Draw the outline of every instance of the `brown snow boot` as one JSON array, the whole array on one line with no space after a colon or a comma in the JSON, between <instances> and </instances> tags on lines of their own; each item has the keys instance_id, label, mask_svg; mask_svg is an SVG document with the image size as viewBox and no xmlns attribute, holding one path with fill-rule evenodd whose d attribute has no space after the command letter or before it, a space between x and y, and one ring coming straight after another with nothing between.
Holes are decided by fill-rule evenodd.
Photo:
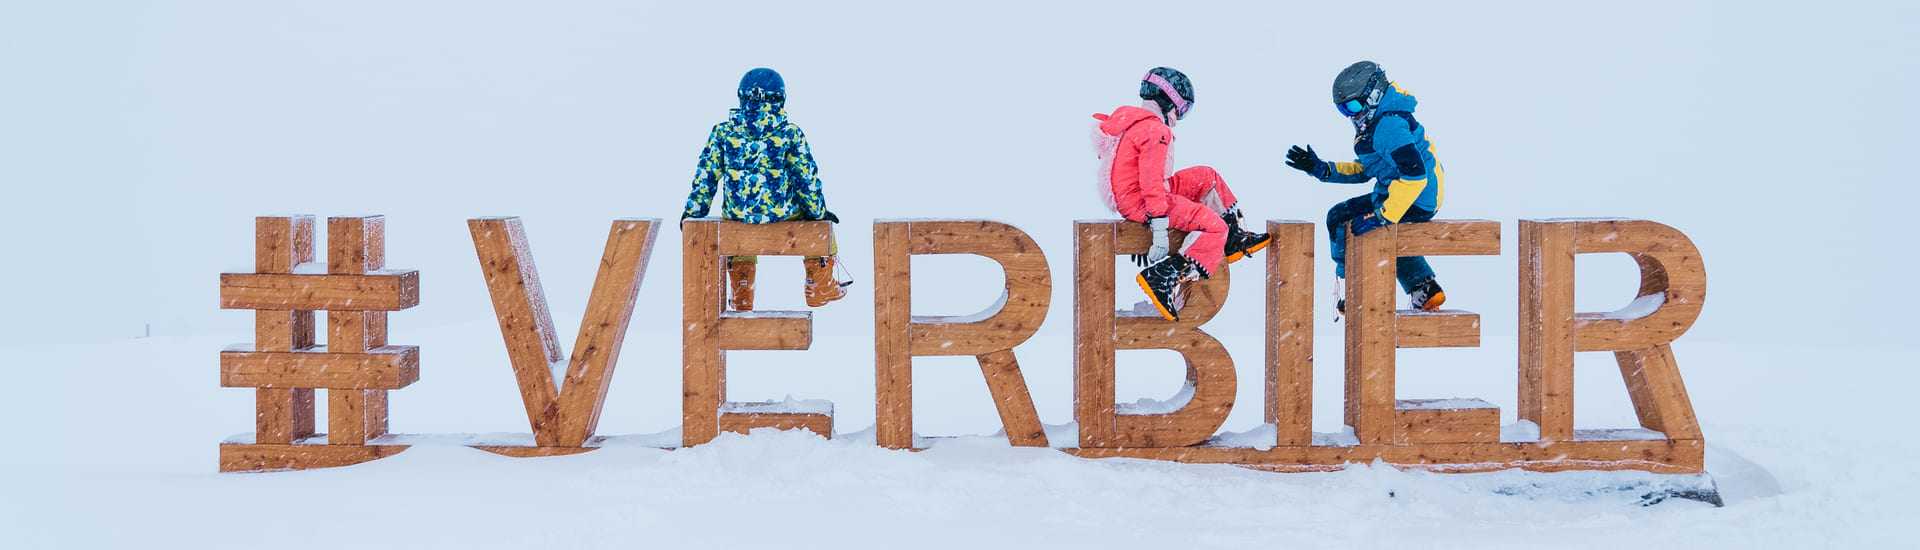
<instances>
[{"instance_id":1,"label":"brown snow boot","mask_svg":"<svg viewBox=\"0 0 1920 550\"><path fill-rule=\"evenodd\" d=\"M834 270L838 259L834 256L826 256L815 259L804 259L806 280L805 293L806 302L809 307L820 307L828 303L845 297L844 285L835 279Z\"/></svg>"},{"instance_id":2,"label":"brown snow boot","mask_svg":"<svg viewBox=\"0 0 1920 550\"><path fill-rule=\"evenodd\" d=\"M727 267L728 289L727 305L731 311L751 311L753 307L757 262L737 261L739 262L729 262Z\"/></svg>"}]
</instances>

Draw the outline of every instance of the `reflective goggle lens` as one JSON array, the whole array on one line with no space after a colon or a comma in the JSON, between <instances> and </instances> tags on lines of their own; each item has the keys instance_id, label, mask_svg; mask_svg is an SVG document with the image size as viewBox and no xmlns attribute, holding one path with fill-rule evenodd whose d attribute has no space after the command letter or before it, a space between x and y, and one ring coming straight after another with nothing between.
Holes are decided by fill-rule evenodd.
<instances>
[{"instance_id":1,"label":"reflective goggle lens","mask_svg":"<svg viewBox=\"0 0 1920 550\"><path fill-rule=\"evenodd\" d=\"M1356 98L1337 104L1339 111L1345 116L1351 117L1359 114L1365 112L1365 105L1361 100Z\"/></svg>"}]
</instances>

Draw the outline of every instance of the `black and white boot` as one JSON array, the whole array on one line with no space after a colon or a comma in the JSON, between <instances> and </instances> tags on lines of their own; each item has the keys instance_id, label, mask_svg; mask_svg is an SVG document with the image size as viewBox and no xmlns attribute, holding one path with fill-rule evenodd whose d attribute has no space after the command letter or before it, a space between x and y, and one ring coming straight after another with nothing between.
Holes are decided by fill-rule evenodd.
<instances>
[{"instance_id":1,"label":"black and white boot","mask_svg":"<svg viewBox=\"0 0 1920 550\"><path fill-rule=\"evenodd\" d=\"M1137 282L1165 319L1177 321L1181 290L1187 284L1201 276L1196 263L1182 254L1175 253L1141 271L1136 277Z\"/></svg>"}]
</instances>

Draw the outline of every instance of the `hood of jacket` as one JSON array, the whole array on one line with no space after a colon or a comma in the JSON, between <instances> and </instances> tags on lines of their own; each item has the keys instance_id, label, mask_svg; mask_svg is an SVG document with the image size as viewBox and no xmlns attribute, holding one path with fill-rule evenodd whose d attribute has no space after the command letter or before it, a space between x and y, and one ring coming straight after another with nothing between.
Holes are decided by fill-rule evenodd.
<instances>
[{"instance_id":1,"label":"hood of jacket","mask_svg":"<svg viewBox=\"0 0 1920 550\"><path fill-rule=\"evenodd\" d=\"M758 139L777 134L787 123L787 116L784 109L775 107L773 103L749 103L746 108L731 109L729 119L723 125L723 129L728 135L751 139Z\"/></svg>"},{"instance_id":2,"label":"hood of jacket","mask_svg":"<svg viewBox=\"0 0 1920 550\"><path fill-rule=\"evenodd\" d=\"M1417 99L1411 94L1400 88L1397 83L1390 83L1388 88L1383 94L1378 106L1378 112L1398 111L1413 112L1417 105Z\"/></svg>"},{"instance_id":3,"label":"hood of jacket","mask_svg":"<svg viewBox=\"0 0 1920 550\"><path fill-rule=\"evenodd\" d=\"M1096 119L1101 119L1100 130L1110 135L1119 135L1141 121L1150 120L1162 124L1160 115L1138 106L1125 105L1118 108L1110 115L1094 115Z\"/></svg>"}]
</instances>

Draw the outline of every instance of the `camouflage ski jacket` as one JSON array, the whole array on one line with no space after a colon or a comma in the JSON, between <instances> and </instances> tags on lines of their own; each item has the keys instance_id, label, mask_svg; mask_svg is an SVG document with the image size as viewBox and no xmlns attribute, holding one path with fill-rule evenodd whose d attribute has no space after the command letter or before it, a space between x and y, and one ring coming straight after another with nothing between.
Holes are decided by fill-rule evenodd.
<instances>
[{"instance_id":1,"label":"camouflage ski jacket","mask_svg":"<svg viewBox=\"0 0 1920 550\"><path fill-rule=\"evenodd\" d=\"M815 163L804 135L798 127L787 120L784 110L767 103L749 103L747 108L731 110L729 119L714 126L702 152L684 213L686 217L706 217L716 190L724 188L720 216L725 219L759 224L798 219L816 220L825 216L826 210Z\"/></svg>"}]
</instances>

